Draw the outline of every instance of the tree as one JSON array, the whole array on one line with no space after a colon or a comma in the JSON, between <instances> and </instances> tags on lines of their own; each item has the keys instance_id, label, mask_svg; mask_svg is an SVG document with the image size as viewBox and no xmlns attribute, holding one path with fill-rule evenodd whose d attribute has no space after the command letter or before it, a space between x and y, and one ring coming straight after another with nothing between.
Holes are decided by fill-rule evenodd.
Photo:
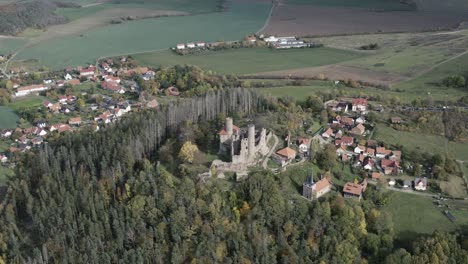
<instances>
[{"instance_id":1,"label":"tree","mask_svg":"<svg viewBox=\"0 0 468 264\"><path fill-rule=\"evenodd\" d=\"M320 112L323 108L323 101L317 96L308 96L306 99L305 103L305 107L308 108L309 108L313 111L312 112L316 113Z\"/></svg>"},{"instance_id":2,"label":"tree","mask_svg":"<svg viewBox=\"0 0 468 264\"><path fill-rule=\"evenodd\" d=\"M334 146L330 144L327 144L324 149L321 150L317 155L317 163L321 168L325 170L329 170L335 166L337 162L336 155L336 151Z\"/></svg>"},{"instance_id":3,"label":"tree","mask_svg":"<svg viewBox=\"0 0 468 264\"><path fill-rule=\"evenodd\" d=\"M195 154L199 151L197 145L196 145L189 141L186 141L182 146L179 153L179 157L183 162L192 163L193 163L195 156Z\"/></svg>"}]
</instances>

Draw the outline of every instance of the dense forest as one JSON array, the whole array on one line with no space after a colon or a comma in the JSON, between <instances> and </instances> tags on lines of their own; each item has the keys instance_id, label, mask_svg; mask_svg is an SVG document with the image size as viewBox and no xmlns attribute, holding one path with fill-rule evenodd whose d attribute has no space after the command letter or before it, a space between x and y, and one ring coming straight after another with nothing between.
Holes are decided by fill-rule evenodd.
<instances>
[{"instance_id":1,"label":"dense forest","mask_svg":"<svg viewBox=\"0 0 468 264\"><path fill-rule=\"evenodd\" d=\"M66 18L58 15L54 12L57 6L57 3L41 0L35 0L33 1L23 1L15 3L0 5L0 34L16 35L29 27L38 28L43 28L49 25L68 22Z\"/></svg>"},{"instance_id":2,"label":"dense forest","mask_svg":"<svg viewBox=\"0 0 468 264\"><path fill-rule=\"evenodd\" d=\"M207 130L195 136L195 141L216 130L217 122L227 115L245 117L272 110L268 100L249 90L238 88L210 92L201 97L181 100L158 111L146 111L135 113L97 133L86 131L67 135L23 157L17 168L16 176L8 183L8 192L0 208L0 263L246 263L468 263L468 252L462 248L463 236L436 232L433 236L419 239L408 249L399 249L396 244L392 217L377 206L385 199L384 187L370 189L361 203L347 202L338 194L319 201L311 202L285 192L286 178L264 171L254 173L245 180L237 183L219 179L204 180L178 169L171 169L165 164L172 152L160 151L164 143L170 139L184 140L184 128L197 125Z\"/></svg>"}]
</instances>

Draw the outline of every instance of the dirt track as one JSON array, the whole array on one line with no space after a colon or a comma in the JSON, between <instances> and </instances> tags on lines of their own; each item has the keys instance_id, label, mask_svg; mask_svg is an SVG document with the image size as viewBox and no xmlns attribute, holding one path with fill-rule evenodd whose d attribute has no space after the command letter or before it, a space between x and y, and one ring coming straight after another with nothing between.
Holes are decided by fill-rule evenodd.
<instances>
[{"instance_id":1,"label":"dirt track","mask_svg":"<svg viewBox=\"0 0 468 264\"><path fill-rule=\"evenodd\" d=\"M374 84L381 85L392 85L407 79L405 77L395 74L374 71L352 67L335 64L326 66L288 70L268 72L256 74L254 75L259 76L279 76L283 77L287 76L300 77L315 77L320 74L324 74L328 78L334 80L340 80L349 79L358 80Z\"/></svg>"},{"instance_id":2,"label":"dirt track","mask_svg":"<svg viewBox=\"0 0 468 264\"><path fill-rule=\"evenodd\" d=\"M279 5L275 9L264 33L274 35L291 35L302 36L350 34L386 32L409 32L452 28L456 27L462 20L468 20L468 14L462 15L447 14L431 12L410 12L406 11L384 12L377 12L363 9L347 8L335 8L299 5Z\"/></svg>"}]
</instances>

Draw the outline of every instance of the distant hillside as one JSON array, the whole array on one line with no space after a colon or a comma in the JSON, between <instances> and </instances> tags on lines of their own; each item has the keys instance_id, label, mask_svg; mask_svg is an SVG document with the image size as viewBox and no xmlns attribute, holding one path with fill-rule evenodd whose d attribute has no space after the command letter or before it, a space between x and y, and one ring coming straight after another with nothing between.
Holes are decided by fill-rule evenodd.
<instances>
[{"instance_id":1,"label":"distant hillside","mask_svg":"<svg viewBox=\"0 0 468 264\"><path fill-rule=\"evenodd\" d=\"M43 28L49 25L56 24L65 23L69 20L66 18L56 14L55 11L57 7L55 3L41 0L27 1L16 3L0 5L0 34L9 35L14 35L20 33L25 29L29 27L39 28Z\"/></svg>"}]
</instances>

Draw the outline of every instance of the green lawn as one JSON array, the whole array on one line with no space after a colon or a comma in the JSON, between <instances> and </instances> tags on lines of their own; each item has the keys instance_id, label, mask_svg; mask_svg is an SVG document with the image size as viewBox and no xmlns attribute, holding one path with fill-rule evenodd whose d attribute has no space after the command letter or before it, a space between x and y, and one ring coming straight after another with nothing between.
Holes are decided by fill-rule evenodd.
<instances>
[{"instance_id":1,"label":"green lawn","mask_svg":"<svg viewBox=\"0 0 468 264\"><path fill-rule=\"evenodd\" d=\"M232 4L227 12L208 13L190 16L168 17L153 19L146 19L134 21L92 29L86 32L61 38L55 38L43 41L36 45L26 48L18 53L17 60L37 58L41 65L50 66L54 68L60 68L93 62L96 58L104 56L112 56L158 50L159 49L165 50L178 44L194 41L203 41L208 42L220 40L237 40L255 32L262 27L269 13L271 3L250 3L237 1Z\"/></svg>"},{"instance_id":2,"label":"green lawn","mask_svg":"<svg viewBox=\"0 0 468 264\"><path fill-rule=\"evenodd\" d=\"M17 127L16 126L16 123L19 119L19 117L15 114L11 108L3 106L0 106L0 129L13 128Z\"/></svg>"},{"instance_id":3,"label":"green lawn","mask_svg":"<svg viewBox=\"0 0 468 264\"><path fill-rule=\"evenodd\" d=\"M286 2L290 4L297 4L312 5L332 7L344 7L361 8L365 8L372 9L393 11L398 10L414 10L410 6L402 4L399 0L287 0Z\"/></svg>"},{"instance_id":4,"label":"green lawn","mask_svg":"<svg viewBox=\"0 0 468 264\"><path fill-rule=\"evenodd\" d=\"M377 130L374 134L375 139L391 144L400 144L405 146L409 149L418 149L423 152L434 153L448 154L459 160L468 160L468 143L454 142L448 141L445 137L425 134L402 131L398 131L391 128L384 124L377 124Z\"/></svg>"},{"instance_id":5,"label":"green lawn","mask_svg":"<svg viewBox=\"0 0 468 264\"><path fill-rule=\"evenodd\" d=\"M384 207L384 210L388 211L392 216L396 233L397 233L399 238L410 238L416 234L432 234L435 230L448 231L453 231L468 224L468 211L451 211L456 218L456 222L452 223L433 202L433 198L417 195L397 192L393 192L389 204Z\"/></svg>"},{"instance_id":6,"label":"green lawn","mask_svg":"<svg viewBox=\"0 0 468 264\"><path fill-rule=\"evenodd\" d=\"M233 49L202 54L180 56L171 51L166 51L134 55L134 58L141 64L155 66L164 66L180 64L185 64L196 65L206 69L213 70L222 73L228 73L241 74L265 72L292 69L325 65L353 59L363 56L361 53L327 48L301 49L281 50L275 50L267 48L245 48L241 49Z\"/></svg>"},{"instance_id":7,"label":"green lawn","mask_svg":"<svg viewBox=\"0 0 468 264\"><path fill-rule=\"evenodd\" d=\"M43 101L45 98L40 96L38 97L39 96L29 95L31 96L22 97L9 104L8 107L14 110L18 110L22 108L28 108L37 107L41 106Z\"/></svg>"}]
</instances>

